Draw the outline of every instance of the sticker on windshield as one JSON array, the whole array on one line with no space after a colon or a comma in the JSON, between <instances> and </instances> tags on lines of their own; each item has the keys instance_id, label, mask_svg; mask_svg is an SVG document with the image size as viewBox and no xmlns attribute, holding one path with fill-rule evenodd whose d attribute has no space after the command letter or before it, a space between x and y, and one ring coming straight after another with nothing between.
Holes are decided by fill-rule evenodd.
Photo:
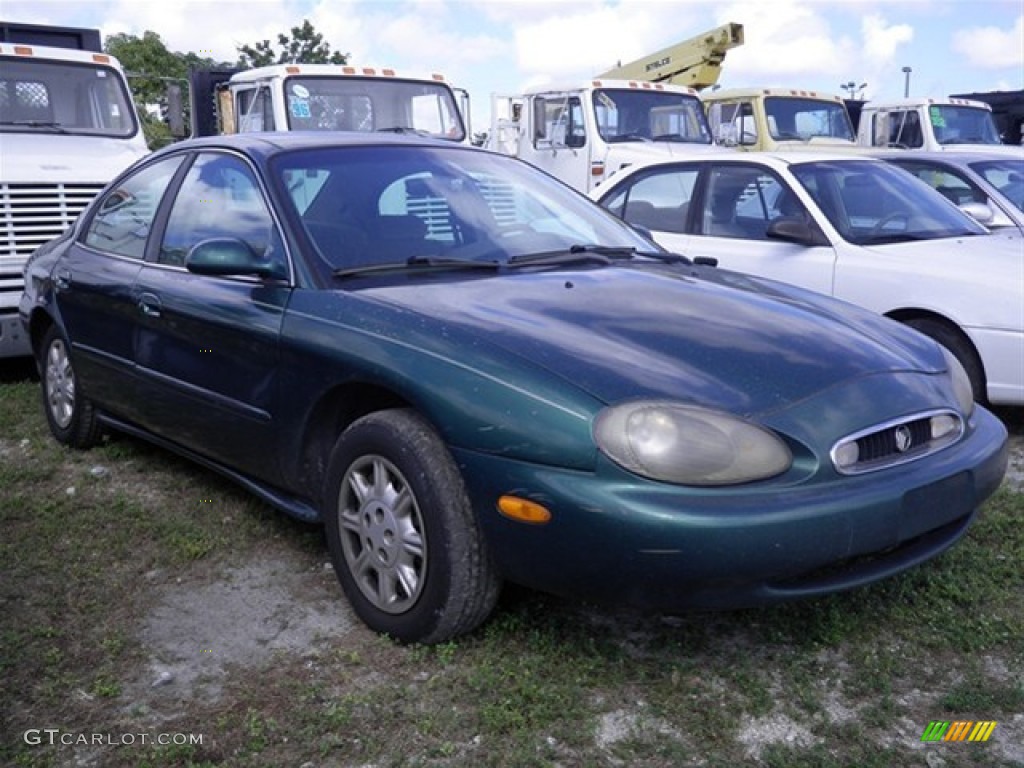
<instances>
[{"instance_id":1,"label":"sticker on windshield","mask_svg":"<svg viewBox=\"0 0 1024 768\"><path fill-rule=\"evenodd\" d=\"M311 111L308 101L295 99L291 99L289 103L291 116L294 118L311 118Z\"/></svg>"},{"instance_id":2,"label":"sticker on windshield","mask_svg":"<svg viewBox=\"0 0 1024 768\"><path fill-rule=\"evenodd\" d=\"M291 90L293 94L301 99L308 99L310 95L309 90L305 86L296 83L291 86Z\"/></svg>"},{"instance_id":3,"label":"sticker on windshield","mask_svg":"<svg viewBox=\"0 0 1024 768\"><path fill-rule=\"evenodd\" d=\"M945 119L939 107L935 106L931 106L929 109L929 115L931 124L935 127L945 127Z\"/></svg>"}]
</instances>

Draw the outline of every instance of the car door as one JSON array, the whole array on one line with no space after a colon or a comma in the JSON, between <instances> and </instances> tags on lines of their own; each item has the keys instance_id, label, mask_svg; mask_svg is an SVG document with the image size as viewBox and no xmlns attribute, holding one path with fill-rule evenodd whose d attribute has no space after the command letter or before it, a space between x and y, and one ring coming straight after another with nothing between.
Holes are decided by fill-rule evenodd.
<instances>
[{"instance_id":1,"label":"car door","mask_svg":"<svg viewBox=\"0 0 1024 768\"><path fill-rule=\"evenodd\" d=\"M660 245L674 252L688 254L691 237L686 233L689 210L700 171L699 166L691 164L672 164L655 166L639 171L630 177L629 183L617 186L614 192L602 199L601 204L628 223L651 235Z\"/></svg>"},{"instance_id":2,"label":"car door","mask_svg":"<svg viewBox=\"0 0 1024 768\"><path fill-rule=\"evenodd\" d=\"M741 163L708 163L701 178L700 191L693 201L688 224L691 234L684 253L691 258L708 257L716 259L720 267L786 282L825 294L832 294L836 254L811 211L790 184L769 168L755 164ZM806 242L769 236L769 226L781 218L802 222L814 239Z\"/></svg>"},{"instance_id":3,"label":"car door","mask_svg":"<svg viewBox=\"0 0 1024 768\"><path fill-rule=\"evenodd\" d=\"M142 266L150 233L153 229L164 193L182 162L181 155L150 163L122 179L103 192L89 215L79 239L71 244L54 271L55 303L73 352L80 379L92 400L114 414L132 420L137 416L136 399L128 395L136 388L133 347L137 316L132 287Z\"/></svg>"},{"instance_id":4,"label":"car door","mask_svg":"<svg viewBox=\"0 0 1024 768\"><path fill-rule=\"evenodd\" d=\"M197 243L216 238L237 238L264 260L279 261L285 274L289 273L282 237L253 168L241 156L225 152L198 152L174 197L158 247L139 272L133 297L141 309L134 357L146 387L146 424L154 431L202 455L243 472L266 478L276 478L275 439L279 333L291 289L289 281L245 276L214 276L191 273L185 266L188 253Z\"/></svg>"}]
</instances>

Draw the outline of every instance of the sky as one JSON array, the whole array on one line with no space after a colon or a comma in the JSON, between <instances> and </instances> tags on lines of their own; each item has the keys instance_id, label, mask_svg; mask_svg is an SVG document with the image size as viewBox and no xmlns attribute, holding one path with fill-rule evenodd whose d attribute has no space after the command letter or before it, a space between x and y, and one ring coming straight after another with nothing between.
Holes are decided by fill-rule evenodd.
<instances>
[{"instance_id":1,"label":"sky","mask_svg":"<svg viewBox=\"0 0 1024 768\"><path fill-rule=\"evenodd\" d=\"M854 83L861 98L901 98L908 83L903 68L908 66L910 96L947 96L954 93L1024 89L1024 0L606 0L190 0L2 0L2 20L98 28L102 34L157 32L170 50L195 52L234 63L239 45L271 39L308 19L333 49L349 54L351 64L396 68L400 74L442 73L450 83L470 91L474 132L488 129L491 93L512 94L541 84L582 82L609 69L730 22L743 24L745 43L727 53L719 83L722 87L785 86L845 95L844 84Z\"/></svg>"}]
</instances>

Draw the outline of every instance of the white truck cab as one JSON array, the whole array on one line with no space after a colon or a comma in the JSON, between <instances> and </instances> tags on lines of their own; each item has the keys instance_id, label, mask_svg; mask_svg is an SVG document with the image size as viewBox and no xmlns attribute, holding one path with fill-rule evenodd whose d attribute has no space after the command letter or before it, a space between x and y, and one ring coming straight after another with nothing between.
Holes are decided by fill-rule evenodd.
<instances>
[{"instance_id":1,"label":"white truck cab","mask_svg":"<svg viewBox=\"0 0 1024 768\"><path fill-rule=\"evenodd\" d=\"M911 98L884 102L867 101L861 109L857 138L858 144L864 147L938 151L968 151L977 150L1015 153L1019 155L1021 150L1001 143L990 105L983 102L958 98Z\"/></svg>"},{"instance_id":2,"label":"white truck cab","mask_svg":"<svg viewBox=\"0 0 1024 768\"><path fill-rule=\"evenodd\" d=\"M205 82L193 76L193 134L310 130L377 131L414 132L463 143L469 143L470 131L462 113L468 114L468 100L463 91L461 101L442 75L404 76L388 68L317 64L283 64L225 73L221 79ZM215 119L204 116L204 108L215 103Z\"/></svg>"},{"instance_id":3,"label":"white truck cab","mask_svg":"<svg viewBox=\"0 0 1024 768\"><path fill-rule=\"evenodd\" d=\"M747 150L764 151L810 150L815 151L857 151L852 123L843 100L838 96L809 90L780 88L738 88L718 90L703 95L713 136L719 145Z\"/></svg>"},{"instance_id":4,"label":"white truck cab","mask_svg":"<svg viewBox=\"0 0 1024 768\"><path fill-rule=\"evenodd\" d=\"M64 232L104 185L148 151L121 65L113 57L96 51L0 41L0 358L30 355L29 342L18 316L25 262L38 247ZM32 27L44 31L57 28Z\"/></svg>"},{"instance_id":5,"label":"white truck cab","mask_svg":"<svg viewBox=\"0 0 1024 768\"><path fill-rule=\"evenodd\" d=\"M484 148L521 158L583 192L588 192L623 167L662 158L671 159L714 150L703 106L696 90L688 87L634 80L595 79L581 85L533 90L522 94L492 96L491 128Z\"/></svg>"}]
</instances>

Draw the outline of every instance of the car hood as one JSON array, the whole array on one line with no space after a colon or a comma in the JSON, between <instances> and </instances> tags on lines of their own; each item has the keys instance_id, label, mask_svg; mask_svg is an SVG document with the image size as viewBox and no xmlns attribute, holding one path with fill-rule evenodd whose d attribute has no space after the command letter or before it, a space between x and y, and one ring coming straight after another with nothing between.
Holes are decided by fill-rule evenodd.
<instances>
[{"instance_id":1,"label":"car hood","mask_svg":"<svg viewBox=\"0 0 1024 768\"><path fill-rule=\"evenodd\" d=\"M848 305L795 288L709 268L635 266L546 271L480 279L414 280L360 289L377 300L441 321L439 333L429 333L416 343L452 345L445 355L489 343L542 367L607 403L640 397L673 398L749 414L766 412L811 396L847 380L892 371L937 372L945 366L936 344L894 323ZM433 322L413 322L403 321L407 329L439 327ZM688 272L706 273L708 278L697 279Z\"/></svg>"}]
</instances>

